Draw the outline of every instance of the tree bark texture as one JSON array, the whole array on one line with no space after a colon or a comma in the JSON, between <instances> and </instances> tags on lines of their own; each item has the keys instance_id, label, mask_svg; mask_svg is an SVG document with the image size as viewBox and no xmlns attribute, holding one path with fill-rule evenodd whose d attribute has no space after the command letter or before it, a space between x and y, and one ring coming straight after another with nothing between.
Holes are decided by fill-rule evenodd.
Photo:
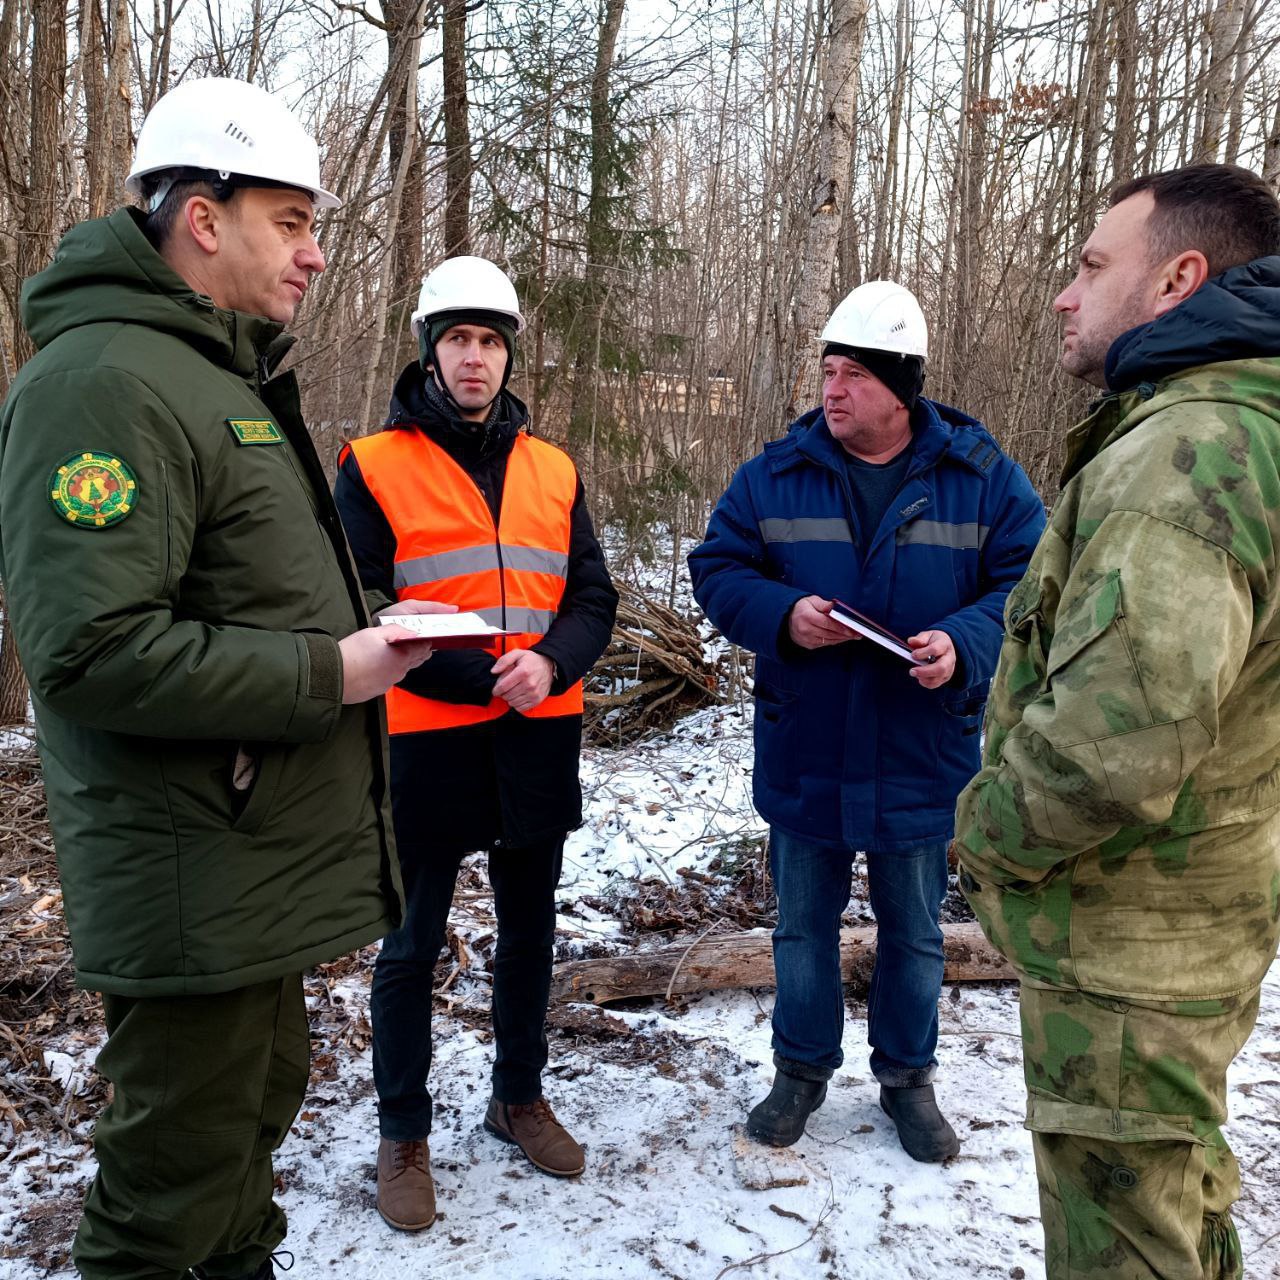
<instances>
[{"instance_id":1,"label":"tree bark texture","mask_svg":"<svg viewBox=\"0 0 1280 1280\"><path fill-rule=\"evenodd\" d=\"M393 91L389 99L389 171L396 183L403 168L404 176L397 199L398 209L389 280L391 294L388 304L392 333L399 337L407 333L409 316L423 276L423 252L425 217L425 175L422 150L418 145L419 125L414 94L412 112L407 108L408 98ZM406 42L412 41L415 49L421 49L424 4L418 0L387 0L384 8L389 66L402 57ZM417 76L417 55L406 74Z\"/></svg>"},{"instance_id":2,"label":"tree bark texture","mask_svg":"<svg viewBox=\"0 0 1280 1280\"><path fill-rule=\"evenodd\" d=\"M1235 75L1238 64L1238 46L1243 36L1244 0L1219 0L1212 16L1210 28L1211 54L1206 80L1206 93L1201 132L1193 158L1193 163L1213 163L1217 161L1222 147L1227 116L1233 98Z\"/></svg>"},{"instance_id":3,"label":"tree bark texture","mask_svg":"<svg viewBox=\"0 0 1280 1280\"><path fill-rule=\"evenodd\" d=\"M586 481L590 498L594 499L599 470L596 446L599 405L599 357L608 296L614 282L611 271L616 259L610 197L614 184L615 125L610 90L617 43L626 0L600 0L599 29L590 95L591 150L590 183L585 233L586 249L584 304L578 331L571 416L579 425L589 425L592 448Z\"/></svg>"},{"instance_id":4,"label":"tree bark texture","mask_svg":"<svg viewBox=\"0 0 1280 1280\"><path fill-rule=\"evenodd\" d=\"M60 228L59 208L62 189L60 155L66 86L67 48L67 0L33 0L34 35L31 81L29 176L16 259L16 272L19 282L45 267L53 253ZM26 720L27 686L13 640L12 628L6 615L3 639L0 643L0 724L16 724ZM34 344L20 326L15 335L16 364L21 365L34 354Z\"/></svg>"},{"instance_id":5,"label":"tree bark texture","mask_svg":"<svg viewBox=\"0 0 1280 1280\"><path fill-rule=\"evenodd\" d=\"M442 53L443 59L443 112L446 160L446 197L444 217L445 257L471 254L470 205L473 165L469 121L466 55L467 0L444 0Z\"/></svg>"},{"instance_id":6,"label":"tree bark texture","mask_svg":"<svg viewBox=\"0 0 1280 1280\"><path fill-rule=\"evenodd\" d=\"M1280 98L1278 98L1276 104L1272 123L1265 142L1263 170L1263 178L1280 194Z\"/></svg>"},{"instance_id":7,"label":"tree bark texture","mask_svg":"<svg viewBox=\"0 0 1280 1280\"><path fill-rule=\"evenodd\" d=\"M816 340L830 313L832 278L840 232L849 199L847 187L854 118L858 94L861 57L869 0L833 0L825 63L823 115L819 131L819 160L797 290L787 375L787 419L794 418L801 407L813 398L817 383Z\"/></svg>"},{"instance_id":8,"label":"tree bark texture","mask_svg":"<svg viewBox=\"0 0 1280 1280\"><path fill-rule=\"evenodd\" d=\"M86 110L86 147L89 217L104 217L124 199L123 179L130 167L132 155L129 88L130 59L129 13L127 0L83 0L81 37Z\"/></svg>"},{"instance_id":9,"label":"tree bark texture","mask_svg":"<svg viewBox=\"0 0 1280 1280\"><path fill-rule=\"evenodd\" d=\"M0 635L0 727L25 724L28 698L28 686L17 653L7 611L0 609L3 616L0 622L4 634ZM4 603L2 594L0 594L0 607Z\"/></svg>"},{"instance_id":10,"label":"tree bark texture","mask_svg":"<svg viewBox=\"0 0 1280 1280\"><path fill-rule=\"evenodd\" d=\"M29 176L17 258L17 273L20 281L46 266L53 253L59 229L60 181L60 143L62 135L67 57L67 0L33 0L34 38L31 84ZM24 363L35 351L24 330L17 335L17 364Z\"/></svg>"},{"instance_id":11,"label":"tree bark texture","mask_svg":"<svg viewBox=\"0 0 1280 1280\"><path fill-rule=\"evenodd\" d=\"M565 962L554 967L551 995L552 1003L573 1001L600 1004L640 996L776 986L771 937L765 929L703 939L691 945L675 944L626 956ZM976 923L944 924L945 981L1011 981L1016 977L1002 956L990 946ZM869 981L875 953L876 930L873 926L841 929L840 947L843 982L864 991Z\"/></svg>"}]
</instances>

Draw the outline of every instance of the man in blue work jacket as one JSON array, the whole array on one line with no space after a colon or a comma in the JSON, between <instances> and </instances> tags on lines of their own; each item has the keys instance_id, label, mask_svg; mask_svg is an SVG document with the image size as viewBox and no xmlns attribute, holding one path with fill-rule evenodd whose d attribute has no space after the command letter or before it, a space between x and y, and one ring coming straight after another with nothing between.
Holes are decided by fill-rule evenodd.
<instances>
[{"instance_id":1,"label":"man in blue work jacket","mask_svg":"<svg viewBox=\"0 0 1280 1280\"><path fill-rule=\"evenodd\" d=\"M933 1088L943 956L939 911L947 890L947 851L957 794L978 770L980 717L1001 644L1004 598L1022 575L1044 525L1044 508L1026 476L975 419L921 396L928 329L915 297L897 284L878 280L858 287L836 308L823 333L823 401L739 470L711 517L706 539L689 557L695 597L727 638L756 654L754 801L770 827L771 866L780 910L773 941L778 990L773 1017L775 1084L747 1118L750 1136L777 1147L795 1143L841 1062L843 1005L838 935L856 851L865 851L879 942L868 1002L868 1037L882 1105L912 1158L936 1163L958 1153L959 1141L938 1107ZM915 663L859 635L830 616L837 600L905 638Z\"/></svg>"}]
</instances>

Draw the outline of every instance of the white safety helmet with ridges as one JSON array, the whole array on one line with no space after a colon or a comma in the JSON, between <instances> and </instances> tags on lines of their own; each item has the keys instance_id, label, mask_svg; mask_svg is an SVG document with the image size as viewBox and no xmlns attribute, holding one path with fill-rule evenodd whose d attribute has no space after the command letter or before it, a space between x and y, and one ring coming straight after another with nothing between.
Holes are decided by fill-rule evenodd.
<instances>
[{"instance_id":1,"label":"white safety helmet with ridges","mask_svg":"<svg viewBox=\"0 0 1280 1280\"><path fill-rule=\"evenodd\" d=\"M417 336L425 320L449 312L491 312L508 318L514 323L517 334L526 328L515 287L505 273L493 262L480 257L464 255L449 258L435 268L424 278L416 309L411 318L411 331Z\"/></svg>"},{"instance_id":2,"label":"white safety helmet with ridges","mask_svg":"<svg viewBox=\"0 0 1280 1280\"><path fill-rule=\"evenodd\" d=\"M904 287L889 281L879 280L865 283L852 290L836 307L822 332L820 341L855 348L871 349L923 359L927 358L928 336L924 315L913 294Z\"/></svg>"},{"instance_id":3,"label":"white safety helmet with ridges","mask_svg":"<svg viewBox=\"0 0 1280 1280\"><path fill-rule=\"evenodd\" d=\"M146 117L139 134L133 167L126 181L127 190L142 197L145 193L144 178L167 171L203 171L224 180L255 179L307 191L318 209L340 208L341 198L321 187L318 145L283 101L259 86L228 78L207 78L183 82L159 99ZM153 195L152 208L160 202Z\"/></svg>"}]
</instances>

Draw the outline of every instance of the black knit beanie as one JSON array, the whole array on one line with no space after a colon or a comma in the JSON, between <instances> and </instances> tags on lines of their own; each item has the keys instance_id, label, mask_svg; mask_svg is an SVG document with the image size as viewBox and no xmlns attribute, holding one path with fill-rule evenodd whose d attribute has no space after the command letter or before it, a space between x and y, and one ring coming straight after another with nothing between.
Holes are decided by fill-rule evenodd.
<instances>
[{"instance_id":1,"label":"black knit beanie","mask_svg":"<svg viewBox=\"0 0 1280 1280\"><path fill-rule=\"evenodd\" d=\"M905 355L868 348L859 348L828 342L821 351L824 358L829 355L843 356L862 365L891 391L909 411L913 410L922 390L924 381L924 361L917 356Z\"/></svg>"},{"instance_id":2,"label":"black knit beanie","mask_svg":"<svg viewBox=\"0 0 1280 1280\"><path fill-rule=\"evenodd\" d=\"M423 326L419 332L420 364L432 363L435 346L448 329L458 325L469 324L493 329L503 337L508 353L508 369L514 359L516 342L516 326L510 317L500 313L480 309L472 310L459 309L440 313L430 317L429 323Z\"/></svg>"}]
</instances>

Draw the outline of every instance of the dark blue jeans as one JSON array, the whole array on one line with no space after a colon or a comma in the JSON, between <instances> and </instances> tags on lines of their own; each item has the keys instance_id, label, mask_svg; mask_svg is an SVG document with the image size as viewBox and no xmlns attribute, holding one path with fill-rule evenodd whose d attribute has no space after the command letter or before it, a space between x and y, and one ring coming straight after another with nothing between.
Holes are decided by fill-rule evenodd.
<instances>
[{"instance_id":1,"label":"dark blue jeans","mask_svg":"<svg viewBox=\"0 0 1280 1280\"><path fill-rule=\"evenodd\" d=\"M403 843L399 847L407 911L401 928L385 938L374 972L371 995L374 1077L378 1095L380 1136L401 1141L424 1139L431 1130L432 1100L426 1084L432 1057L431 1028L433 970L444 943L448 915L463 854ZM510 1105L528 1104L542 1096L541 1074L548 1057L545 1023L551 977L556 911L554 894L560 878L564 837L559 837L535 846L490 851L488 867L497 920L492 1006L496 1050L492 1081L494 1097Z\"/></svg>"},{"instance_id":2,"label":"dark blue jeans","mask_svg":"<svg viewBox=\"0 0 1280 1280\"><path fill-rule=\"evenodd\" d=\"M873 1073L882 1084L907 1087L928 1083L935 1073L939 999L943 973L943 949L939 913L947 888L946 843L938 841L906 854L866 853L870 896L879 934L868 1003L868 1035ZM770 839L771 865L780 916L772 938L778 991L772 1020L775 1057L830 1072L843 1063L841 1044L844 1010L839 953L840 917L850 897L853 849L810 842L773 828Z\"/></svg>"}]
</instances>

